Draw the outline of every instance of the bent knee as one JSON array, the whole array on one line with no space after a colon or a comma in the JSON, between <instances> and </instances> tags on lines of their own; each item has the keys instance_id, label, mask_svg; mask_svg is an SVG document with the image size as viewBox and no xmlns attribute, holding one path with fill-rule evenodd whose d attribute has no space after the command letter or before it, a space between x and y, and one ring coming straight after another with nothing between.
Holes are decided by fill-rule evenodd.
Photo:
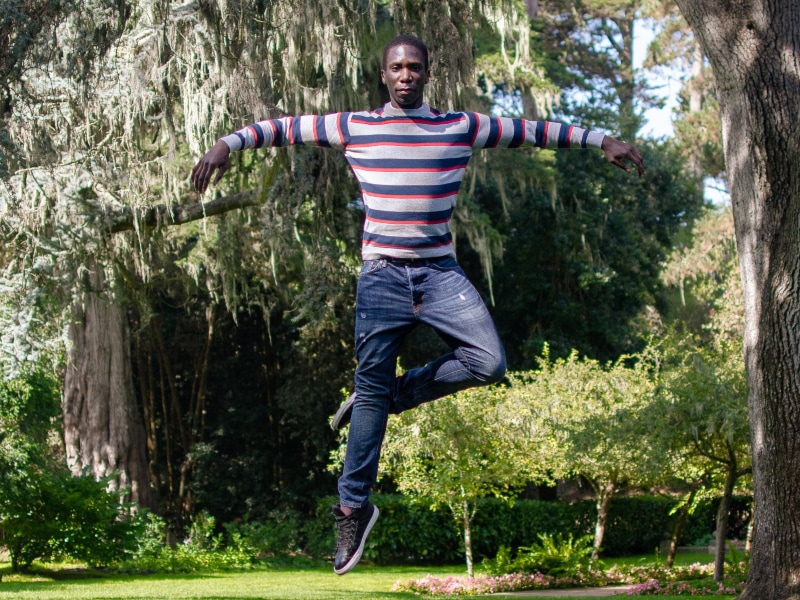
<instances>
[{"instance_id":1,"label":"bent knee","mask_svg":"<svg viewBox=\"0 0 800 600\"><path fill-rule=\"evenodd\" d=\"M476 370L475 374L480 380L482 384L489 385L501 381L505 375L507 366L504 352L500 351L499 353L485 355L484 359Z\"/></svg>"}]
</instances>

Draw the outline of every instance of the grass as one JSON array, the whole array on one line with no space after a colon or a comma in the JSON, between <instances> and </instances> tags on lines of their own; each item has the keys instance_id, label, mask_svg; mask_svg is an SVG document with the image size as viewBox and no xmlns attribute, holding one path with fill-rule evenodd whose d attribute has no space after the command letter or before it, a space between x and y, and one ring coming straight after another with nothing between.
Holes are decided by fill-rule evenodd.
<instances>
[{"instance_id":1,"label":"grass","mask_svg":"<svg viewBox=\"0 0 800 600\"><path fill-rule=\"evenodd\" d=\"M395 582L421 578L428 574L440 577L464 575L465 568L460 566L436 567L379 567L360 565L352 572L342 577L333 574L330 566L299 569L259 570L229 573L225 572L184 575L155 575L141 576L107 575L78 568L74 565L58 565L53 568L38 567L29 574L10 574L10 564L0 562L0 574L4 575L0 588L0 600L12 600L157 599L210 599L327 600L388 600L418 597L411 593L390 591ZM689 564L699 561L708 562L709 555L678 555ZM640 564L654 561L652 557L634 557L626 564ZM684 600L682 596L658 596L659 600ZM631 600L654 598L651 596L625 596L619 597ZM470 598L496 600L498 596L471 596Z\"/></svg>"}]
</instances>

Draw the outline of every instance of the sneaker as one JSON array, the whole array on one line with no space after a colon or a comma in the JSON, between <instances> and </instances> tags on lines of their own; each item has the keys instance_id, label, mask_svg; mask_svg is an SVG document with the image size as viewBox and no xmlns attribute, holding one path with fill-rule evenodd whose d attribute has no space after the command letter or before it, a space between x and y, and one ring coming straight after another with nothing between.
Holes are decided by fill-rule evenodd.
<instances>
[{"instance_id":1,"label":"sneaker","mask_svg":"<svg viewBox=\"0 0 800 600\"><path fill-rule=\"evenodd\" d=\"M345 401L336 412L331 423L331 427L335 430L341 428L350 423L352 411L356 396L355 391Z\"/></svg>"},{"instance_id":2,"label":"sneaker","mask_svg":"<svg viewBox=\"0 0 800 600\"><path fill-rule=\"evenodd\" d=\"M343 575L356 566L362 556L366 540L379 515L379 510L371 502L359 509L354 509L350 515L344 515L339 504L333 505L332 509L338 529L338 536L336 553L334 565L334 572L339 575Z\"/></svg>"}]
</instances>

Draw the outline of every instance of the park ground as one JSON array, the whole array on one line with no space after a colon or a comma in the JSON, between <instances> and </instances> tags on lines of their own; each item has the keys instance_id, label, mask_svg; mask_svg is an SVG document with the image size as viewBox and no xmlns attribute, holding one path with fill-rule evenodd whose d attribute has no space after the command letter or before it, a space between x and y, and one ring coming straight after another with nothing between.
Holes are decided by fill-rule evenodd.
<instances>
[{"instance_id":1,"label":"park ground","mask_svg":"<svg viewBox=\"0 0 800 600\"><path fill-rule=\"evenodd\" d=\"M98 573L68 565L38 566L29 574L10 574L10 563L0 562L0 573L3 577L0 587L0 600L8 600L159 599L252 599L287 600L385 600L420 597L413 593L391 591L395 582L421 578L429 574L439 577L462 576L464 569L460 566L432 567L379 567L363 565L345 576L335 576L328 565L308 568L259 569L243 572L218 572L195 574L158 574L134 576ZM469 596L474 599L541 597L522 592L515 594L499 594L491 596ZM652 596L630 596L623 593L619 598L643 600ZM609 597L586 595L584 590L579 597L590 600ZM657 596L662 600L678 600L679 596ZM734 596L715 596L727 600L732 600ZM630 560L648 560L643 558Z\"/></svg>"}]
</instances>

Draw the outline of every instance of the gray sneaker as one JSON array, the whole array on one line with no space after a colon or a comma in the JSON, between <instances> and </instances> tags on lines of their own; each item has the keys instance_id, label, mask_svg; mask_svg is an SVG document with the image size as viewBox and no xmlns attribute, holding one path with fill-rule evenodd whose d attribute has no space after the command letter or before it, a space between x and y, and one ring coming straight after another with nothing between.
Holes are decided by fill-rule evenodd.
<instances>
[{"instance_id":1,"label":"gray sneaker","mask_svg":"<svg viewBox=\"0 0 800 600\"><path fill-rule=\"evenodd\" d=\"M336 412L331 423L331 428L335 430L343 427L350 423L354 403L356 398L356 395L354 391L342 404Z\"/></svg>"}]
</instances>

